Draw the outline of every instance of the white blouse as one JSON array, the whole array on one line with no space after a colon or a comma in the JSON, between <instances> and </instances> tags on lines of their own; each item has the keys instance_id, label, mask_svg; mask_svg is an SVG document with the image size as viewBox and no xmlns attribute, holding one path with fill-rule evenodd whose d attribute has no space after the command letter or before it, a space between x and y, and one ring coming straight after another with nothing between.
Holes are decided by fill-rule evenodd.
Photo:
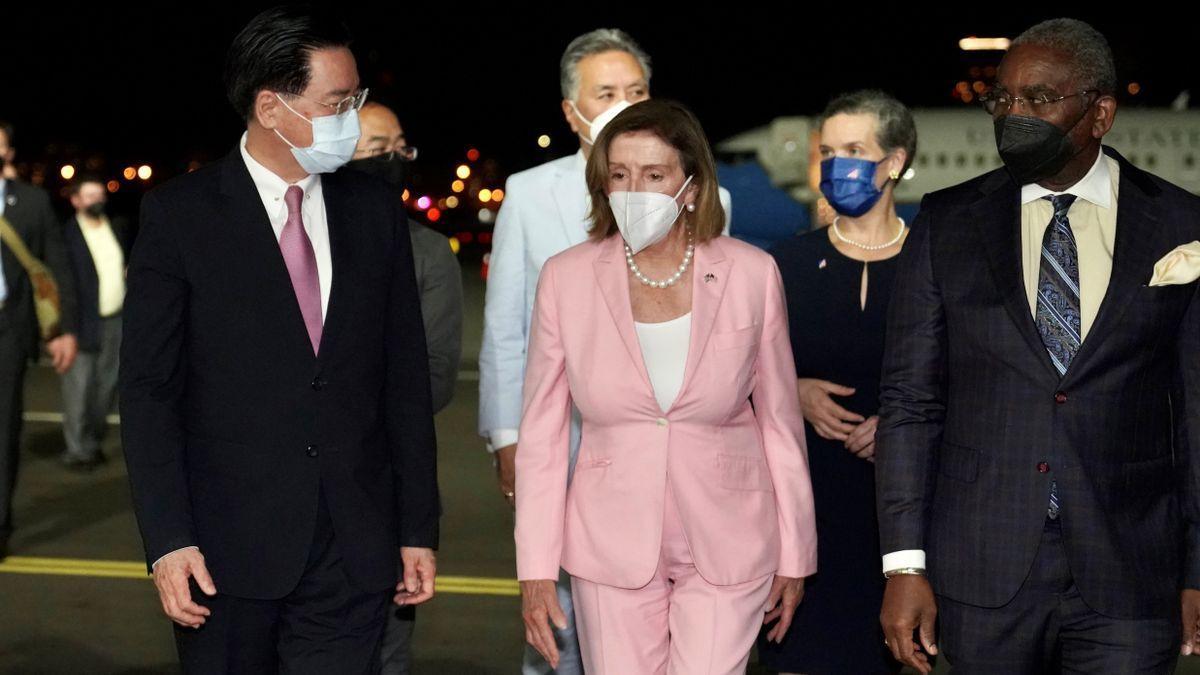
<instances>
[{"instance_id":1,"label":"white blouse","mask_svg":"<svg viewBox=\"0 0 1200 675\"><path fill-rule=\"evenodd\" d=\"M660 408L665 412L671 407L681 388L690 342L691 314L689 313L675 319L658 323L646 323L634 322L643 357L654 393Z\"/></svg>"}]
</instances>

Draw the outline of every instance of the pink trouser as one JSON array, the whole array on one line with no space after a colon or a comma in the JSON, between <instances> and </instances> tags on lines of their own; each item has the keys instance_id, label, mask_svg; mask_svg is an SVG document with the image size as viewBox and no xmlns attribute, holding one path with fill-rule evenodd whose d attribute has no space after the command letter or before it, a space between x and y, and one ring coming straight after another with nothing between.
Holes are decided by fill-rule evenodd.
<instances>
[{"instance_id":1,"label":"pink trouser","mask_svg":"<svg viewBox=\"0 0 1200 675\"><path fill-rule=\"evenodd\" d=\"M602 585L572 576L572 588L578 633L585 670L590 675L720 675L745 673L752 646L760 630L773 575L737 585L718 586L707 583L696 571L672 494L668 487L660 562L654 577L645 587L631 590Z\"/></svg>"}]
</instances>

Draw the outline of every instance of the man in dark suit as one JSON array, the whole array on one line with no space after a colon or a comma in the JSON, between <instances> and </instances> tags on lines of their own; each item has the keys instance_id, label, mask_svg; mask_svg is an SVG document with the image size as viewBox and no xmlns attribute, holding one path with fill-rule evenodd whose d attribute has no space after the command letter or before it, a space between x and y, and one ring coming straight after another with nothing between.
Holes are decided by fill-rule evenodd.
<instances>
[{"instance_id":1,"label":"man in dark suit","mask_svg":"<svg viewBox=\"0 0 1200 675\"><path fill-rule=\"evenodd\" d=\"M905 246L889 315L876 456L878 507L887 588L880 619L894 656L923 673L931 670L929 656L941 652L953 666L969 673L1099 672L1167 674L1194 643L1200 602L1200 423L1200 270L1160 286L1155 264L1181 245L1200 239L1200 199L1136 167L1100 142L1114 122L1116 74L1104 36L1080 21L1061 19L1038 24L1017 38L1001 63L996 88L985 98L1006 167L926 197Z\"/></svg>"},{"instance_id":2,"label":"man in dark suit","mask_svg":"<svg viewBox=\"0 0 1200 675\"><path fill-rule=\"evenodd\" d=\"M30 278L20 262L7 245L0 241L0 560L6 557L14 525L12 507L17 476L23 408L22 394L27 361L38 354L39 333ZM0 213L12 226L32 255L48 265L58 285L61 304L60 335L48 341L46 346L57 372L63 373L71 366L77 352L75 296L73 279L61 237L61 227L45 191L16 179L3 178L3 170L14 154L12 144L13 126L0 121Z\"/></svg>"},{"instance_id":3,"label":"man in dark suit","mask_svg":"<svg viewBox=\"0 0 1200 675\"><path fill-rule=\"evenodd\" d=\"M239 147L224 159L167 183L144 198L140 231L131 259L121 362L122 431L138 522L165 612L175 623L180 658L187 672L376 672L388 598L399 604L417 604L432 598L439 516L434 435L425 342L405 215L386 184L357 172L336 170L351 157L358 134L357 112L365 98L342 22L304 8L280 7L262 12L236 36L225 67L229 98L248 126ZM405 567L397 585L397 546Z\"/></svg>"}]
</instances>

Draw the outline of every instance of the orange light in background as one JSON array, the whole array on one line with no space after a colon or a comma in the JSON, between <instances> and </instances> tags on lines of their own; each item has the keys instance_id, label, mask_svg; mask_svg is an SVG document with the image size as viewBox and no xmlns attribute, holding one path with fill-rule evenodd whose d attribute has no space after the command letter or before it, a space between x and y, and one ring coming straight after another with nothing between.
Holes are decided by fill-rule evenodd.
<instances>
[{"instance_id":1,"label":"orange light in background","mask_svg":"<svg viewBox=\"0 0 1200 675\"><path fill-rule=\"evenodd\" d=\"M491 190L485 188L479 191L478 197L481 202L487 202L491 200Z\"/></svg>"},{"instance_id":2,"label":"orange light in background","mask_svg":"<svg viewBox=\"0 0 1200 675\"><path fill-rule=\"evenodd\" d=\"M964 51L1006 51L1010 46L1011 41L1007 38L991 38L971 36L960 40L959 45L960 49Z\"/></svg>"},{"instance_id":3,"label":"orange light in background","mask_svg":"<svg viewBox=\"0 0 1200 675\"><path fill-rule=\"evenodd\" d=\"M137 173L138 177L144 181L149 180L152 175L152 168L148 165L143 165L138 168Z\"/></svg>"},{"instance_id":4,"label":"orange light in background","mask_svg":"<svg viewBox=\"0 0 1200 675\"><path fill-rule=\"evenodd\" d=\"M459 179L466 179L471 176L471 171L470 167L464 164L459 166L456 171L456 174Z\"/></svg>"},{"instance_id":5,"label":"orange light in background","mask_svg":"<svg viewBox=\"0 0 1200 675\"><path fill-rule=\"evenodd\" d=\"M108 192L113 193L117 192L120 188L120 183L115 180L109 180L106 185Z\"/></svg>"},{"instance_id":6,"label":"orange light in background","mask_svg":"<svg viewBox=\"0 0 1200 675\"><path fill-rule=\"evenodd\" d=\"M440 219L441 215L441 211L437 208L432 208L428 210L427 215L428 220L432 222L436 222Z\"/></svg>"},{"instance_id":7,"label":"orange light in background","mask_svg":"<svg viewBox=\"0 0 1200 675\"><path fill-rule=\"evenodd\" d=\"M61 177L65 180L71 180L75 175L76 171L73 165L68 164L61 167L60 172Z\"/></svg>"},{"instance_id":8,"label":"orange light in background","mask_svg":"<svg viewBox=\"0 0 1200 675\"><path fill-rule=\"evenodd\" d=\"M127 180L133 180L137 175L137 169L131 166L132 167L126 167L123 172L123 177Z\"/></svg>"},{"instance_id":9,"label":"orange light in background","mask_svg":"<svg viewBox=\"0 0 1200 675\"><path fill-rule=\"evenodd\" d=\"M1128 85L1127 90L1130 95L1137 95L1141 92L1141 87L1139 83L1135 82L1132 82Z\"/></svg>"},{"instance_id":10,"label":"orange light in background","mask_svg":"<svg viewBox=\"0 0 1200 675\"><path fill-rule=\"evenodd\" d=\"M458 197L453 195L445 199L446 206L452 209L458 207L459 203Z\"/></svg>"},{"instance_id":11,"label":"orange light in background","mask_svg":"<svg viewBox=\"0 0 1200 675\"><path fill-rule=\"evenodd\" d=\"M497 188L491 192L491 201L498 203L504 199L505 194L502 189Z\"/></svg>"},{"instance_id":12,"label":"orange light in background","mask_svg":"<svg viewBox=\"0 0 1200 675\"><path fill-rule=\"evenodd\" d=\"M973 91L977 93L983 93L986 87L983 81L975 81L972 85Z\"/></svg>"},{"instance_id":13,"label":"orange light in background","mask_svg":"<svg viewBox=\"0 0 1200 675\"><path fill-rule=\"evenodd\" d=\"M449 241L453 254L457 255L461 249L461 244L457 238L458 237L449 237Z\"/></svg>"},{"instance_id":14,"label":"orange light in background","mask_svg":"<svg viewBox=\"0 0 1200 675\"><path fill-rule=\"evenodd\" d=\"M474 148L468 149L467 156L468 160L473 162L478 160L480 156L480 152Z\"/></svg>"},{"instance_id":15,"label":"orange light in background","mask_svg":"<svg viewBox=\"0 0 1200 675\"><path fill-rule=\"evenodd\" d=\"M410 198L410 193L408 189L405 189L402 193L401 198L402 196L402 201L403 201L407 202Z\"/></svg>"},{"instance_id":16,"label":"orange light in background","mask_svg":"<svg viewBox=\"0 0 1200 675\"><path fill-rule=\"evenodd\" d=\"M456 193L462 193L465 189L465 183L461 180L455 180L452 184L452 191Z\"/></svg>"},{"instance_id":17,"label":"orange light in background","mask_svg":"<svg viewBox=\"0 0 1200 675\"><path fill-rule=\"evenodd\" d=\"M537 145L542 148L548 148L551 143L551 136L544 134L539 136L537 140Z\"/></svg>"}]
</instances>

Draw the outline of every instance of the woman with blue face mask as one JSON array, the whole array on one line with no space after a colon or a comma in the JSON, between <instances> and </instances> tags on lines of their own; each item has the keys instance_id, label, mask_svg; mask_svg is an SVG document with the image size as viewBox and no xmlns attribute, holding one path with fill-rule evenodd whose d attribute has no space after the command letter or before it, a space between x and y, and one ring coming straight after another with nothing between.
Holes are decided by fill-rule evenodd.
<instances>
[{"instance_id":1,"label":"woman with blue face mask","mask_svg":"<svg viewBox=\"0 0 1200 675\"><path fill-rule=\"evenodd\" d=\"M912 117L903 104L881 91L860 91L834 98L819 119L820 190L836 213L831 225L779 243L772 252L783 274L801 408L804 418L818 524L818 574L811 579L791 630L781 644L759 639L760 661L772 670L787 673L891 673L899 670L884 644L878 618L884 590L875 511L873 454L886 314L897 263L908 229L894 208L894 190L916 153L916 132Z\"/></svg>"}]
</instances>

